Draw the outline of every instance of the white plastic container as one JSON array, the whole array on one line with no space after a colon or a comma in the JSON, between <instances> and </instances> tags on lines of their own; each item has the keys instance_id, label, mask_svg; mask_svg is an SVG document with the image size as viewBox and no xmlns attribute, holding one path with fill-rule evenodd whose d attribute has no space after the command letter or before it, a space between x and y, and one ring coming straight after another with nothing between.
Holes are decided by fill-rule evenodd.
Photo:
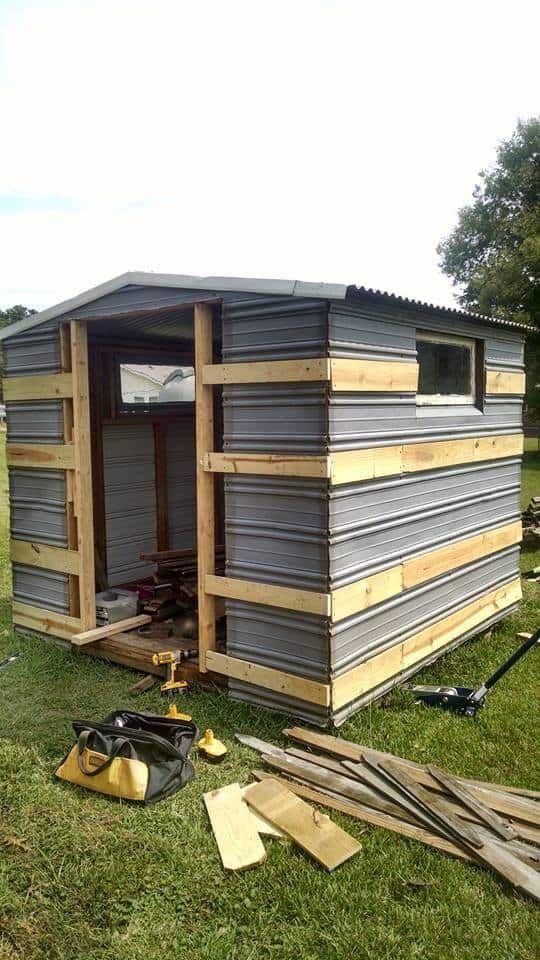
<instances>
[{"instance_id":1,"label":"white plastic container","mask_svg":"<svg viewBox=\"0 0 540 960\"><path fill-rule=\"evenodd\" d=\"M96 594L96 621L98 625L108 625L137 615L138 609L138 593L122 589L110 588L112 589Z\"/></svg>"}]
</instances>

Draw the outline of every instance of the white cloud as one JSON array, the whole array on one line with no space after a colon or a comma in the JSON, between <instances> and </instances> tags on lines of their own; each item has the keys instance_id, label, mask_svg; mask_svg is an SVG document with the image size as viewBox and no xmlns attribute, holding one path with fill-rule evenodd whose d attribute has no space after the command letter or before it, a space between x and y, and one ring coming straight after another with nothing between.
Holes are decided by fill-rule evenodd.
<instances>
[{"instance_id":1,"label":"white cloud","mask_svg":"<svg viewBox=\"0 0 540 960\"><path fill-rule=\"evenodd\" d=\"M451 286L437 269L435 245L454 222L458 206L468 201L478 170L492 159L497 140L511 133L517 117L534 114L537 102L534 3L458 2L445 6L417 0L371 3L352 0L250 0L113 0L29 2L0 6L0 261L2 265L0 301L41 307L131 268L189 273L276 276L364 283L431 300L449 302ZM61 198L73 207L2 214L1 195Z\"/></svg>"}]
</instances>

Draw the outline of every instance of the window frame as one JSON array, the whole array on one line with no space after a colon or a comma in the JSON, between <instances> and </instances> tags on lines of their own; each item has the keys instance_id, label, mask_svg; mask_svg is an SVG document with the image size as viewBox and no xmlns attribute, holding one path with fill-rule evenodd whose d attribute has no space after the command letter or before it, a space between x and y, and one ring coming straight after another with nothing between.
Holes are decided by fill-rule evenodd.
<instances>
[{"instance_id":1,"label":"window frame","mask_svg":"<svg viewBox=\"0 0 540 960\"><path fill-rule=\"evenodd\" d=\"M146 362L152 364L152 360L157 365L166 363L161 359L148 360L144 350L139 352L121 351L113 353L113 367L114 389L117 415L125 417L139 416L150 419L157 417L177 417L185 415L193 415L195 407L195 401L171 401L163 402L151 400L136 403L123 400L121 380L121 365L140 365ZM195 368L192 357L186 358L178 354L173 354L167 358L167 365L187 366Z\"/></svg>"},{"instance_id":2,"label":"window frame","mask_svg":"<svg viewBox=\"0 0 540 960\"><path fill-rule=\"evenodd\" d=\"M465 406L472 407L479 406L477 365L480 354L479 346L475 338L441 333L427 330L416 330L415 341L438 343L467 347L470 351L470 369L471 373L470 380L470 394L423 394L416 392L416 403L418 407L441 406Z\"/></svg>"}]
</instances>

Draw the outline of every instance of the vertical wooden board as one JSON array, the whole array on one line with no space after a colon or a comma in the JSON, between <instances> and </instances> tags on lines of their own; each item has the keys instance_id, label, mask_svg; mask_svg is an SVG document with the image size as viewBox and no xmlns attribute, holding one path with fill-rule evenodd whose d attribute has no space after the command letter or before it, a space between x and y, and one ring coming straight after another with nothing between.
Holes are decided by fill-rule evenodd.
<instances>
[{"instance_id":1,"label":"vertical wooden board","mask_svg":"<svg viewBox=\"0 0 540 960\"><path fill-rule=\"evenodd\" d=\"M73 550L78 550L78 541L77 520L75 515L74 494L74 478L73 471L66 471L65 477L66 493L66 528L68 549ZM59 329L61 367L63 373L71 373L72 368L70 330L68 323L62 323ZM69 611L71 616L79 618L80 614L80 603L79 576L70 575L68 580L69 598ZM64 443L73 443L73 398L63 400Z\"/></svg>"},{"instance_id":2,"label":"vertical wooden board","mask_svg":"<svg viewBox=\"0 0 540 960\"><path fill-rule=\"evenodd\" d=\"M96 627L93 510L93 495L91 461L91 442L87 332L85 323L78 321L70 321L73 387L73 433L75 464L75 483L77 508L78 548L80 559L79 593L80 599L80 618L83 631Z\"/></svg>"},{"instance_id":3,"label":"vertical wooden board","mask_svg":"<svg viewBox=\"0 0 540 960\"><path fill-rule=\"evenodd\" d=\"M339 866L361 849L361 844L334 823L325 815L317 811L275 780L267 780L259 783L249 790L246 795L247 803L258 813L280 829L327 869L332 870Z\"/></svg>"},{"instance_id":4,"label":"vertical wooden board","mask_svg":"<svg viewBox=\"0 0 540 960\"><path fill-rule=\"evenodd\" d=\"M255 821L245 803L238 782L203 794L205 804L224 868L230 870L243 870L263 862L266 857L265 849L259 835Z\"/></svg>"},{"instance_id":5,"label":"vertical wooden board","mask_svg":"<svg viewBox=\"0 0 540 960\"><path fill-rule=\"evenodd\" d=\"M212 450L214 442L214 409L213 386L203 383L203 368L212 363L213 309L209 304L195 304L194 311L195 358L195 397L196 441L197 525L198 607L199 670L206 673L206 653L216 648L215 598L205 592L206 576L215 574L215 516L214 477L204 469L205 456Z\"/></svg>"}]
</instances>

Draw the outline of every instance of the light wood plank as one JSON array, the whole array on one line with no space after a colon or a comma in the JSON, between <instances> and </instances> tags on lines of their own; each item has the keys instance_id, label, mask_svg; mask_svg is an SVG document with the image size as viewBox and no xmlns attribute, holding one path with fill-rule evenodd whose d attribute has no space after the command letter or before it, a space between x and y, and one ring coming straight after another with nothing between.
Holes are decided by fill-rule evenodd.
<instances>
[{"instance_id":1,"label":"light wood plank","mask_svg":"<svg viewBox=\"0 0 540 960\"><path fill-rule=\"evenodd\" d=\"M369 360L345 358L338 358L330 360L331 376L331 388L335 391L364 392L416 392L418 383L418 364L414 362L404 361Z\"/></svg>"},{"instance_id":2,"label":"light wood plank","mask_svg":"<svg viewBox=\"0 0 540 960\"><path fill-rule=\"evenodd\" d=\"M45 468L56 469L73 469L75 462L74 446L70 444L29 444L7 443L6 448L7 465L11 467L20 467L41 469Z\"/></svg>"},{"instance_id":3,"label":"light wood plank","mask_svg":"<svg viewBox=\"0 0 540 960\"><path fill-rule=\"evenodd\" d=\"M75 551L41 543L12 539L10 543L11 560L13 562L69 574L79 574L79 554Z\"/></svg>"},{"instance_id":4,"label":"light wood plank","mask_svg":"<svg viewBox=\"0 0 540 960\"><path fill-rule=\"evenodd\" d=\"M333 485L338 485L402 474L402 445L334 452L330 456L330 480Z\"/></svg>"},{"instance_id":5,"label":"light wood plank","mask_svg":"<svg viewBox=\"0 0 540 960\"><path fill-rule=\"evenodd\" d=\"M205 586L206 591L214 595L253 603L257 603L324 616L330 616L330 600L329 595L305 590L232 578L211 575L206 577Z\"/></svg>"},{"instance_id":6,"label":"light wood plank","mask_svg":"<svg viewBox=\"0 0 540 960\"><path fill-rule=\"evenodd\" d=\"M205 793L203 797L224 869L230 870L243 870L262 863L267 856L254 820L243 799L239 784L234 783L222 788Z\"/></svg>"},{"instance_id":7,"label":"light wood plank","mask_svg":"<svg viewBox=\"0 0 540 960\"><path fill-rule=\"evenodd\" d=\"M207 670L207 652L216 649L216 608L214 596L206 592L206 576L215 573L215 503L214 476L205 470L204 461L206 453L214 447L214 400L212 387L204 382L204 369L212 363L213 339L213 308L207 304L196 304L194 308L195 364L195 388L196 474L197 517L198 625L199 669L202 673Z\"/></svg>"},{"instance_id":8,"label":"light wood plank","mask_svg":"<svg viewBox=\"0 0 540 960\"><path fill-rule=\"evenodd\" d=\"M120 621L80 632L75 634L71 639L74 646L81 646L114 636L115 634L124 633L134 630L151 622L153 617L145 614L140 614Z\"/></svg>"},{"instance_id":9,"label":"light wood plank","mask_svg":"<svg viewBox=\"0 0 540 960\"><path fill-rule=\"evenodd\" d=\"M206 655L206 668L234 679L247 682L292 697L303 700L323 706L328 706L330 701L330 689L329 685L275 669L232 657L213 651L208 651Z\"/></svg>"},{"instance_id":10,"label":"light wood plank","mask_svg":"<svg viewBox=\"0 0 540 960\"><path fill-rule=\"evenodd\" d=\"M4 401L28 401L48 399L60 399L72 397L72 378L69 372L55 374L5 378L3 382Z\"/></svg>"},{"instance_id":11,"label":"light wood plank","mask_svg":"<svg viewBox=\"0 0 540 960\"><path fill-rule=\"evenodd\" d=\"M475 438L474 445L474 461L480 461L510 457L522 456L524 447L524 436L521 432L520 434L482 437Z\"/></svg>"},{"instance_id":12,"label":"light wood plank","mask_svg":"<svg viewBox=\"0 0 540 960\"><path fill-rule=\"evenodd\" d=\"M383 682L427 658L432 653L444 647L460 636L480 626L482 622L489 619L497 613L519 601L521 597L521 581L518 579L465 606L460 610L389 649L373 657L332 681L332 708L336 710L367 692L380 686Z\"/></svg>"},{"instance_id":13,"label":"light wood plank","mask_svg":"<svg viewBox=\"0 0 540 960\"><path fill-rule=\"evenodd\" d=\"M81 629L81 623L79 619L14 600L13 605L13 620L14 624L25 627L36 632L48 634L64 639L71 639L74 633Z\"/></svg>"},{"instance_id":14,"label":"light wood plank","mask_svg":"<svg viewBox=\"0 0 540 960\"><path fill-rule=\"evenodd\" d=\"M88 630L96 627L93 500L92 468L91 461L91 440L87 330L84 321L70 321L70 330L73 388L73 431L75 455L74 471L76 492L78 552L80 558L79 591L80 618L83 630Z\"/></svg>"},{"instance_id":15,"label":"light wood plank","mask_svg":"<svg viewBox=\"0 0 540 960\"><path fill-rule=\"evenodd\" d=\"M520 373L486 369L485 374L485 393L489 395L493 395L524 396L526 389L526 382L525 373Z\"/></svg>"},{"instance_id":16,"label":"light wood plank","mask_svg":"<svg viewBox=\"0 0 540 960\"><path fill-rule=\"evenodd\" d=\"M517 521L456 542L447 546L420 555L403 561L403 586L405 590L439 576L444 573L501 550L512 545L518 544L522 538L522 528L521 521Z\"/></svg>"},{"instance_id":17,"label":"light wood plank","mask_svg":"<svg viewBox=\"0 0 540 960\"><path fill-rule=\"evenodd\" d=\"M204 458L204 469L211 472L220 472L230 474L247 474L299 477L328 478L329 474L328 456L302 456L283 454L258 454L233 452L229 453L207 452Z\"/></svg>"},{"instance_id":18,"label":"light wood plank","mask_svg":"<svg viewBox=\"0 0 540 960\"><path fill-rule=\"evenodd\" d=\"M67 544L68 548L76 552L78 547L78 536L74 497L74 475L72 470L65 472L66 490L66 522ZM64 374L69 374L72 384L71 369L72 371L70 327L68 323L61 323L59 329L59 337L61 368ZM64 398L62 402L64 433L64 443L73 443L73 414L72 387L71 396ZM80 613L79 582L77 575L69 574L69 612L71 616L79 617Z\"/></svg>"},{"instance_id":19,"label":"light wood plank","mask_svg":"<svg viewBox=\"0 0 540 960\"><path fill-rule=\"evenodd\" d=\"M242 797L251 817L252 817L255 822L256 828L259 834L263 836L269 836L281 839L285 839L285 834L259 814L253 809L248 806L246 796L247 793L255 784L250 784L247 786L240 788Z\"/></svg>"},{"instance_id":20,"label":"light wood plank","mask_svg":"<svg viewBox=\"0 0 540 960\"><path fill-rule=\"evenodd\" d=\"M229 384L244 384L290 382L314 382L328 381L330 377L330 361L326 358L313 358L276 361L243 362L220 364L205 364L202 373L204 385Z\"/></svg>"},{"instance_id":21,"label":"light wood plank","mask_svg":"<svg viewBox=\"0 0 540 960\"><path fill-rule=\"evenodd\" d=\"M372 606L400 593L403 588L403 580L402 565L400 564L381 572L367 577L348 585L332 591L332 621L336 622Z\"/></svg>"},{"instance_id":22,"label":"light wood plank","mask_svg":"<svg viewBox=\"0 0 540 960\"><path fill-rule=\"evenodd\" d=\"M330 820L328 816L320 814L277 780L268 779L260 782L252 787L245 796L250 807L281 830L328 870L332 871L361 850L361 844Z\"/></svg>"}]
</instances>

